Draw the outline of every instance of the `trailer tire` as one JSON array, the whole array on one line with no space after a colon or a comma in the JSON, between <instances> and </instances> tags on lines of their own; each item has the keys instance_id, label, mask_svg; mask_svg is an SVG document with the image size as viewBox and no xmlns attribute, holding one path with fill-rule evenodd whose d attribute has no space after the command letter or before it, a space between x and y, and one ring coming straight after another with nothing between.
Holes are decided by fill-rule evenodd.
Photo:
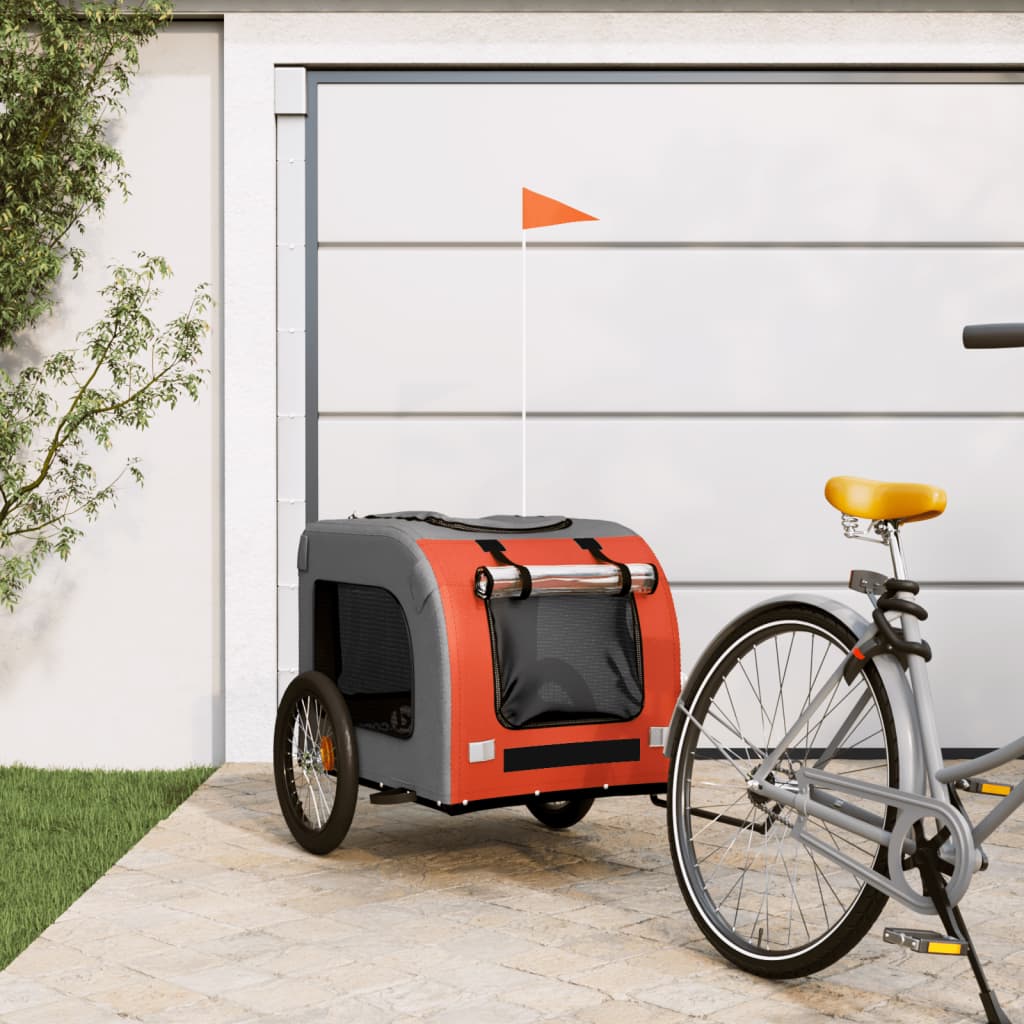
<instances>
[{"instance_id":1,"label":"trailer tire","mask_svg":"<svg viewBox=\"0 0 1024 1024\"><path fill-rule=\"evenodd\" d=\"M526 801L526 807L539 822L549 828L559 830L568 828L578 823L590 810L594 802L594 797L571 797L566 799L556 800L541 798L532 798Z\"/></svg>"},{"instance_id":2,"label":"trailer tire","mask_svg":"<svg viewBox=\"0 0 1024 1024\"><path fill-rule=\"evenodd\" d=\"M273 759L276 790L284 819L296 841L309 852L320 855L330 853L343 841L351 824L358 794L358 765L354 731L348 707L337 685L323 673L311 671L298 675L288 687L279 705L274 736Z\"/></svg>"}]
</instances>

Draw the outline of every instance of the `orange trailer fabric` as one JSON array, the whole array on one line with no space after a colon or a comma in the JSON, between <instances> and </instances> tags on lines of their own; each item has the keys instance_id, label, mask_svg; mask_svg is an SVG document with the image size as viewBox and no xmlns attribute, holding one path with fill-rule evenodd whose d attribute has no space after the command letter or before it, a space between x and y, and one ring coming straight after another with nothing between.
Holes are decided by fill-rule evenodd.
<instances>
[{"instance_id":1,"label":"orange trailer fabric","mask_svg":"<svg viewBox=\"0 0 1024 1024\"><path fill-rule=\"evenodd\" d=\"M670 588L650 547L638 536L597 538L608 558L623 562L649 562L657 567L660 581L654 593L634 595L642 640L644 701L641 713L632 721L514 729L504 726L496 716L494 672L486 605L473 591L476 567L494 565L493 559L473 540L419 539L417 543L430 563L439 587L448 635L451 695L451 804L567 790L664 783L668 773L661 747L650 746L650 727L668 727L680 688L680 658L677 623ZM640 740L640 760L506 772L504 765L504 751L546 745L625 739ZM548 565L579 563L582 551L572 538L501 537L509 559L519 564ZM495 740L495 759L476 763L468 762L468 743Z\"/></svg>"}]
</instances>

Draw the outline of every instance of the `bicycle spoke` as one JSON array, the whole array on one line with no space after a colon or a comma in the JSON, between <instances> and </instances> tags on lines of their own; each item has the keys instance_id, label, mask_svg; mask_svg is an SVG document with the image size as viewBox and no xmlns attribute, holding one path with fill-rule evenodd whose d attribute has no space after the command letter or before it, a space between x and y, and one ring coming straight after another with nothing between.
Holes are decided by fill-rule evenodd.
<instances>
[{"instance_id":1,"label":"bicycle spoke","mask_svg":"<svg viewBox=\"0 0 1024 1024\"><path fill-rule=\"evenodd\" d=\"M730 852L737 841L742 831L746 831L752 834L752 829L737 829L736 834L722 852L712 874L707 880L705 884L705 890L709 889L722 866L726 855ZM748 821L753 811L753 806L744 821Z\"/></svg>"},{"instance_id":2,"label":"bicycle spoke","mask_svg":"<svg viewBox=\"0 0 1024 1024\"><path fill-rule=\"evenodd\" d=\"M301 785L296 776L296 795L301 812L310 826L318 830L324 828L330 818L336 793L336 780L331 779L332 786L325 790L325 779L329 778L325 772L323 762L325 740L334 749L335 739L325 710L316 699L306 694L295 705L293 732L291 747L292 772L301 774Z\"/></svg>"},{"instance_id":3,"label":"bicycle spoke","mask_svg":"<svg viewBox=\"0 0 1024 1024\"><path fill-rule=\"evenodd\" d=\"M790 890L791 894L789 916L789 929L787 933L787 945L791 942L792 936L792 924L794 913L794 908L799 911L801 921L809 939L810 937L810 931L805 918L802 907L797 899L796 881L794 875L790 874L789 865L784 857L782 863L790 885ZM794 860L794 874L796 874L798 862Z\"/></svg>"},{"instance_id":4,"label":"bicycle spoke","mask_svg":"<svg viewBox=\"0 0 1024 1024\"><path fill-rule=\"evenodd\" d=\"M788 727L786 721L784 702L784 677L781 671L780 657L778 646L778 639L776 636L773 640L776 657L776 664L778 675L778 691L771 719L771 734L774 734L774 728L776 719L781 710L782 716L782 732L785 736L788 732Z\"/></svg>"},{"instance_id":5,"label":"bicycle spoke","mask_svg":"<svg viewBox=\"0 0 1024 1024\"><path fill-rule=\"evenodd\" d=\"M764 745L767 749L769 745L769 736L764 733L764 729L766 717L762 698L759 687L759 679L757 689L754 684L742 663L739 661L738 666L741 670L752 692L756 699L761 718L762 730L764 737ZM756 650L754 647L755 676L757 667Z\"/></svg>"},{"instance_id":6,"label":"bicycle spoke","mask_svg":"<svg viewBox=\"0 0 1024 1024\"><path fill-rule=\"evenodd\" d=\"M885 766L883 761L876 761L878 762L869 763L861 767L850 769L834 773L840 775L849 775L867 771L877 771ZM875 735L882 734L880 729Z\"/></svg>"},{"instance_id":7,"label":"bicycle spoke","mask_svg":"<svg viewBox=\"0 0 1024 1024\"><path fill-rule=\"evenodd\" d=\"M728 729L732 730L737 739L740 740L746 750L748 759L755 755L758 759L766 757L766 751L759 748L742 733L738 726L736 727L709 708L706 714L711 718Z\"/></svg>"},{"instance_id":8,"label":"bicycle spoke","mask_svg":"<svg viewBox=\"0 0 1024 1024\"><path fill-rule=\"evenodd\" d=\"M698 726L701 736L709 740L722 756L726 763L730 765L744 780L744 784L747 778L747 774L740 766L742 760L722 744L705 728ZM688 715L693 722L692 715L684 710L684 714Z\"/></svg>"},{"instance_id":9,"label":"bicycle spoke","mask_svg":"<svg viewBox=\"0 0 1024 1024\"><path fill-rule=\"evenodd\" d=\"M821 870L818 866L814 851L809 848L807 850L810 859L815 869L817 883L820 895L823 915L825 917L826 925L829 923L828 912L825 901L824 892L821 888L821 881L825 882L837 903L841 902L838 896L828 878Z\"/></svg>"},{"instance_id":10,"label":"bicycle spoke","mask_svg":"<svg viewBox=\"0 0 1024 1024\"><path fill-rule=\"evenodd\" d=\"M865 854L873 853L871 847L864 847L855 842L842 833L835 833L828 823L821 820L815 819L815 823L821 826L829 836L837 850L841 850L837 841L842 841L860 853Z\"/></svg>"},{"instance_id":11,"label":"bicycle spoke","mask_svg":"<svg viewBox=\"0 0 1024 1024\"><path fill-rule=\"evenodd\" d=\"M745 794L741 794L737 799L727 806L717 815L713 818L708 820L706 824L696 833L693 834L692 840L695 841L706 831L714 825L719 824L723 816L727 815L729 811L742 802L745 798ZM702 802L702 807L706 806Z\"/></svg>"},{"instance_id":12,"label":"bicycle spoke","mask_svg":"<svg viewBox=\"0 0 1024 1024\"><path fill-rule=\"evenodd\" d=\"M739 874L740 883L737 896L735 912L733 918L733 928L736 928L742 902L743 884L746 878L746 872L742 870ZM753 830L748 830L747 854L749 860L749 856L753 840Z\"/></svg>"},{"instance_id":13,"label":"bicycle spoke","mask_svg":"<svg viewBox=\"0 0 1024 1024\"><path fill-rule=\"evenodd\" d=\"M738 724L740 720L740 716L732 696L731 690L729 689L728 680L723 680L723 684L722 687L728 699L733 715L732 720L737 723L737 732L738 730ZM764 756L762 752L759 756Z\"/></svg>"}]
</instances>

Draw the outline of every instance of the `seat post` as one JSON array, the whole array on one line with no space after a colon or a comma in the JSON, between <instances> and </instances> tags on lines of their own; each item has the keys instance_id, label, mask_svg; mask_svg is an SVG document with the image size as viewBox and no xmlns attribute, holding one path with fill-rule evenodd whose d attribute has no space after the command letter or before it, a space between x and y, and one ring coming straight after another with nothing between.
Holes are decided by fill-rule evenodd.
<instances>
[{"instance_id":1,"label":"seat post","mask_svg":"<svg viewBox=\"0 0 1024 1024\"><path fill-rule=\"evenodd\" d=\"M885 536L890 552L895 576L899 579L909 579L908 572L899 531L899 523L887 523L888 529Z\"/></svg>"}]
</instances>

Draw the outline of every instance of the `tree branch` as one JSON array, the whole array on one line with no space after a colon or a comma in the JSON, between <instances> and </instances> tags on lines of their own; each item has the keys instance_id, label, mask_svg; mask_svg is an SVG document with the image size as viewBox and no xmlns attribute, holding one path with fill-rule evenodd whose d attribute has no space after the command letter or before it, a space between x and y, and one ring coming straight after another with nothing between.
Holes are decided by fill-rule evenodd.
<instances>
[{"instance_id":1,"label":"tree branch","mask_svg":"<svg viewBox=\"0 0 1024 1024\"><path fill-rule=\"evenodd\" d=\"M27 536L45 529L61 521L66 520L82 511L100 494L113 488L124 475L128 468L127 465L112 481L100 488L89 498L76 508L69 511L61 512L44 522L5 532L8 537ZM67 503L70 504L70 495Z\"/></svg>"},{"instance_id":2,"label":"tree branch","mask_svg":"<svg viewBox=\"0 0 1024 1024\"><path fill-rule=\"evenodd\" d=\"M15 497L14 508L28 495L38 489L48 476L53 460L66 438L61 438L61 433L84 396L87 390L103 366L106 356L120 332L114 329L111 333L110 339L102 351L102 355L96 360L96 364L86 381L78 390L68 410L59 421L38 476L32 483L20 489Z\"/></svg>"},{"instance_id":3,"label":"tree branch","mask_svg":"<svg viewBox=\"0 0 1024 1024\"><path fill-rule=\"evenodd\" d=\"M106 64L117 48L116 39L108 48L102 59L94 65L93 73L83 91L83 95L91 96L99 77ZM39 149L43 148L48 140L50 133L55 126L59 115L59 108L44 126L42 134L39 140ZM81 36L79 42L81 43Z\"/></svg>"}]
</instances>

